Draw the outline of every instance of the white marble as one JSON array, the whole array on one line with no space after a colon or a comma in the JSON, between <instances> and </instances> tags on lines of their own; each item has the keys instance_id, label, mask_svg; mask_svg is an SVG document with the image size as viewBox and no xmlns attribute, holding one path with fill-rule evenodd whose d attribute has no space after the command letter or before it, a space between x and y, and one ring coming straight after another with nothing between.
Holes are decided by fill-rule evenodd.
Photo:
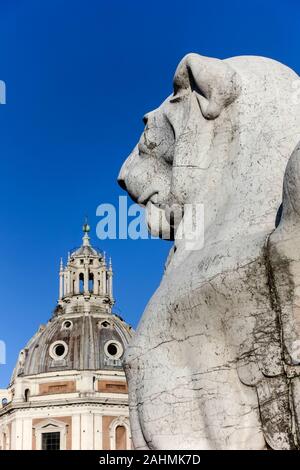
<instances>
[{"instance_id":1,"label":"white marble","mask_svg":"<svg viewBox=\"0 0 300 470\"><path fill-rule=\"evenodd\" d=\"M288 231L282 229L286 216L274 233L276 215L282 200L283 177L288 160L300 138L300 121L299 78L289 67L270 59L250 56L220 60L189 53L178 65L174 79L174 92L156 109L145 116L146 126L138 144L123 165L119 177L120 184L134 200L147 207L147 213L153 207L164 215L163 238L168 225L170 208L174 203L183 209L186 204L203 204L205 213L204 228L204 246L189 250L184 240L176 240L171 250L160 286L149 301L126 355L126 372L129 383L131 424L135 448L168 449L264 449L268 446L274 449L289 449L297 445L297 412L300 408L298 377L289 381L290 374L298 375L295 345L300 337L300 315L293 310L295 281L300 295L300 270L296 261L300 258L300 244L280 243ZM289 189L294 191L300 179L294 175L291 169ZM300 214L300 200L297 188L297 207L293 204L292 220ZM149 229L155 234L159 233L158 225L149 219ZM185 220L177 216L173 228L178 231ZM288 331L287 345L282 331Z\"/></svg>"}]
</instances>

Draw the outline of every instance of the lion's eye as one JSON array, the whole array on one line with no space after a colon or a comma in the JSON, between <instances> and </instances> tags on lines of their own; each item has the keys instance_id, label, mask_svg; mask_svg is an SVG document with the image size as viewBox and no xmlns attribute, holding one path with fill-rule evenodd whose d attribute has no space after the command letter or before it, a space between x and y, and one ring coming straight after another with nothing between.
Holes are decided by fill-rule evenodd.
<instances>
[{"instance_id":1,"label":"lion's eye","mask_svg":"<svg viewBox=\"0 0 300 470\"><path fill-rule=\"evenodd\" d=\"M180 96L174 96L174 97L170 99L170 103L177 103L181 101L182 99L182 97Z\"/></svg>"}]
</instances>

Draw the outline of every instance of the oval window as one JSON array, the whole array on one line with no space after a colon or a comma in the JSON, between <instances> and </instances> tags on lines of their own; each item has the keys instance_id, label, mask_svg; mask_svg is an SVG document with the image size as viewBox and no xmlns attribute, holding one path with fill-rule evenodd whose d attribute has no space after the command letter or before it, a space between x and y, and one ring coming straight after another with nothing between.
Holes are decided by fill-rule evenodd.
<instances>
[{"instance_id":1,"label":"oval window","mask_svg":"<svg viewBox=\"0 0 300 470\"><path fill-rule=\"evenodd\" d=\"M65 320L67 321L64 321L62 325L62 329L68 330L72 328L73 327L73 323L69 320Z\"/></svg>"},{"instance_id":2,"label":"oval window","mask_svg":"<svg viewBox=\"0 0 300 470\"><path fill-rule=\"evenodd\" d=\"M56 355L60 357L64 355L65 351L65 349L64 345L60 344L56 346L55 345L54 351Z\"/></svg>"},{"instance_id":3,"label":"oval window","mask_svg":"<svg viewBox=\"0 0 300 470\"><path fill-rule=\"evenodd\" d=\"M112 343L108 345L107 349L108 353L112 356L116 356L118 352L118 348L116 344Z\"/></svg>"},{"instance_id":4,"label":"oval window","mask_svg":"<svg viewBox=\"0 0 300 470\"><path fill-rule=\"evenodd\" d=\"M51 357L55 360L61 360L66 356L68 352L68 348L67 344L63 341L55 341L50 347L49 353Z\"/></svg>"},{"instance_id":5,"label":"oval window","mask_svg":"<svg viewBox=\"0 0 300 470\"><path fill-rule=\"evenodd\" d=\"M119 359L122 355L124 350L122 344L119 342L115 340L111 340L106 343L104 347L105 354L110 358L115 359Z\"/></svg>"}]
</instances>

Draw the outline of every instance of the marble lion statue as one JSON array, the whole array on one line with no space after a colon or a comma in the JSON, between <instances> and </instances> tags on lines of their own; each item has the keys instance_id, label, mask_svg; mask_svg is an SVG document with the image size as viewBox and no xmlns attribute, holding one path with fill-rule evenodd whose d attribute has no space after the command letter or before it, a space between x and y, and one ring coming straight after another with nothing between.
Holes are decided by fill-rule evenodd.
<instances>
[{"instance_id":1,"label":"marble lion statue","mask_svg":"<svg viewBox=\"0 0 300 470\"><path fill-rule=\"evenodd\" d=\"M172 94L156 109L144 116L145 129L137 145L120 170L119 183L136 202L163 215L163 225L172 227L173 243L161 283L146 307L135 336L126 353L125 368L129 386L130 415L134 448L142 449L298 449L300 445L300 149L300 81L298 75L288 67L272 59L253 56L242 56L221 60L190 53L181 60L175 73ZM176 234L186 217L185 206L199 204L204 208L204 242L196 249L188 249L184 239L176 238ZM149 231L164 238L164 228L148 217ZM174 215L173 206L182 209Z\"/></svg>"}]
</instances>

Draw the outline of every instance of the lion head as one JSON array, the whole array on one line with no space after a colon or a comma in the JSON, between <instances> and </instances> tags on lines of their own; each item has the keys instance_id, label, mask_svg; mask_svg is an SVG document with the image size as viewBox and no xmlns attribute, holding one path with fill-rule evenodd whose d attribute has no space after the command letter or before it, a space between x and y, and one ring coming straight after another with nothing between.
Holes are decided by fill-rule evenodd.
<instances>
[{"instance_id":1,"label":"lion head","mask_svg":"<svg viewBox=\"0 0 300 470\"><path fill-rule=\"evenodd\" d=\"M173 93L158 108L144 115L145 128L138 143L123 165L119 175L119 183L137 203L146 207L146 212L155 209L163 213L166 225L173 223L176 229L180 221L180 216L174 218L173 207L181 208L180 214L184 214L184 205L198 202L204 204L206 241L212 233L216 237L217 227L222 227L222 237L232 237L232 228L246 230L251 226L270 228L274 226L274 222L279 205L284 169L288 158L300 137L300 109L297 88L299 78L291 69L271 59L248 56L221 60L192 53L184 57L177 67L173 82ZM163 235L163 231L152 221L159 219L150 217L148 222L151 233Z\"/></svg>"}]
</instances>

